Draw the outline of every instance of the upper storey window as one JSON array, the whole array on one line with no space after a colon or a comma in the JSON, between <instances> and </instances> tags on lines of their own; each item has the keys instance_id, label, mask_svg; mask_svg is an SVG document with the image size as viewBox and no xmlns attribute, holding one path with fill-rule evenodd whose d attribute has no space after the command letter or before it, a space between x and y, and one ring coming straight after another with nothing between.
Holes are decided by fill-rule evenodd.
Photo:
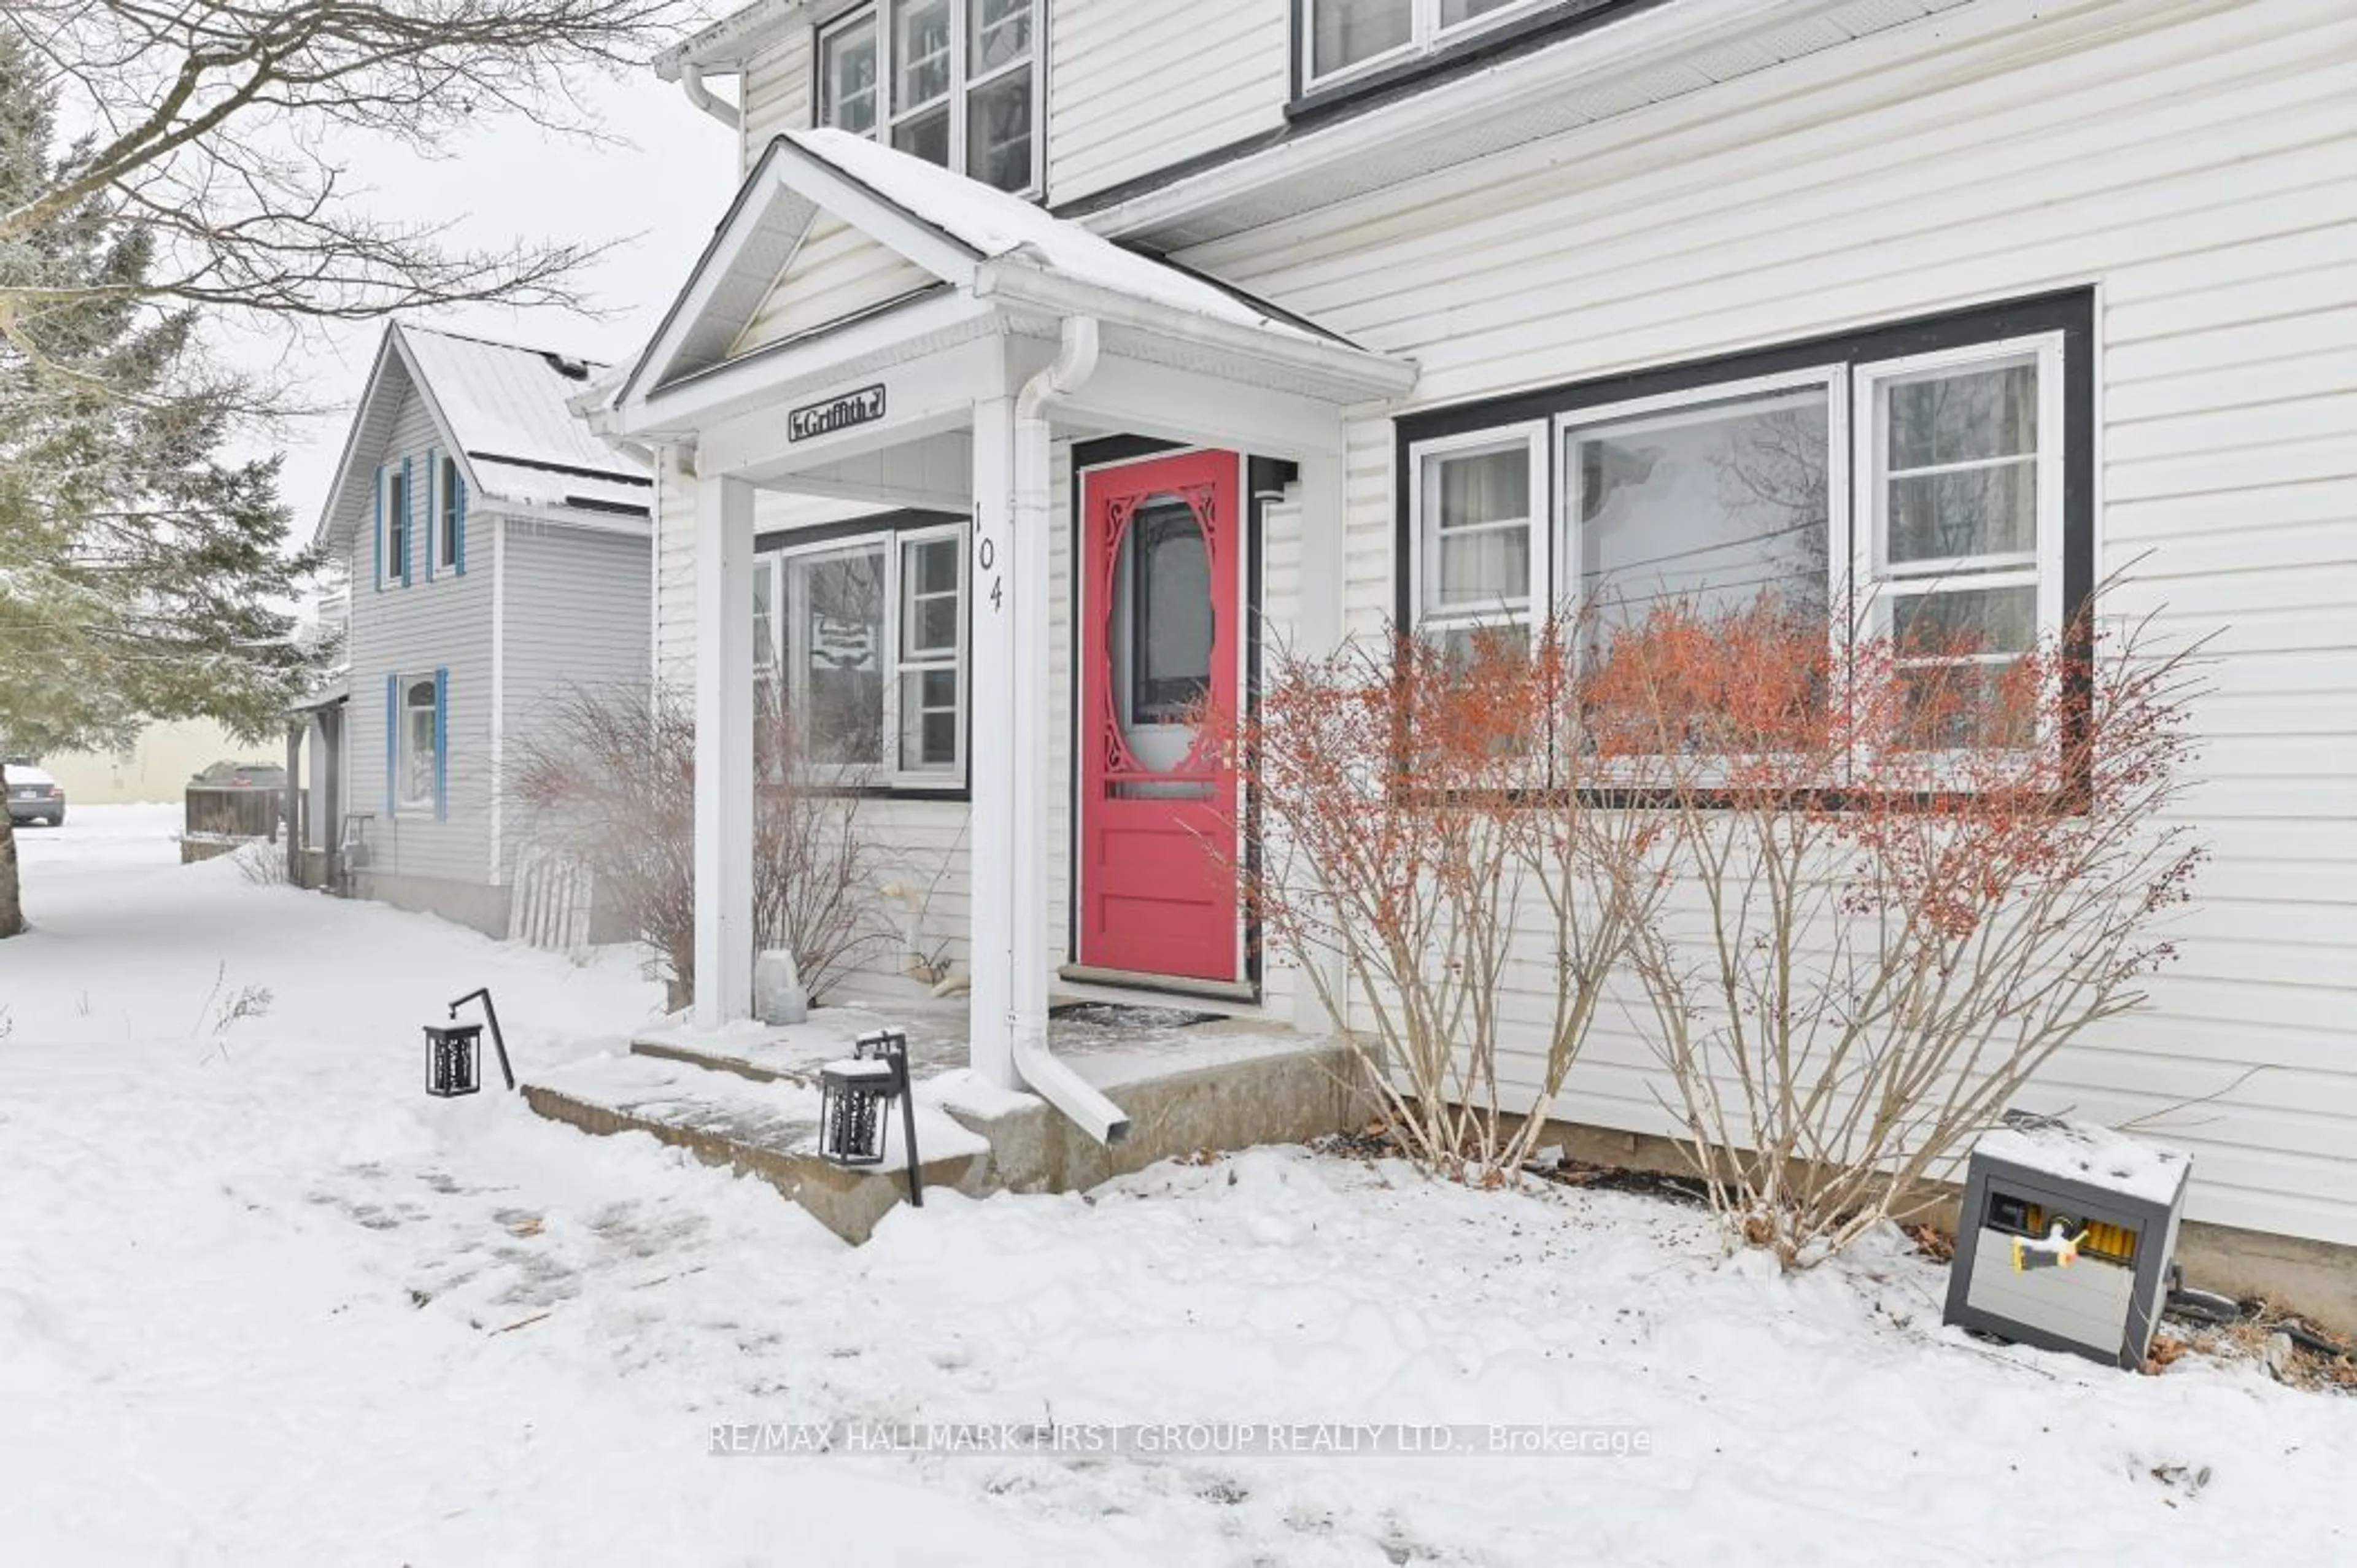
<instances>
[{"instance_id":1,"label":"upper storey window","mask_svg":"<svg viewBox=\"0 0 2357 1568\"><path fill-rule=\"evenodd\" d=\"M1308 0L1303 8L1306 87L1318 87L1383 66L1408 61L1426 52L1448 47L1489 25L1538 9L1549 0Z\"/></svg>"},{"instance_id":2,"label":"upper storey window","mask_svg":"<svg viewBox=\"0 0 2357 1568\"><path fill-rule=\"evenodd\" d=\"M1039 0L877 0L823 28L818 46L820 123L888 141L894 147L1012 193L1037 191Z\"/></svg>"}]
</instances>

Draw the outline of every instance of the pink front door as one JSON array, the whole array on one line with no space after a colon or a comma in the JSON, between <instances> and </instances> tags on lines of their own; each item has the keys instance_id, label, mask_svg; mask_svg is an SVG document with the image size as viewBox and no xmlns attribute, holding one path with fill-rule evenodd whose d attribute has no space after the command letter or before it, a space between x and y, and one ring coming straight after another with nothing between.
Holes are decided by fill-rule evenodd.
<instances>
[{"instance_id":1,"label":"pink front door","mask_svg":"<svg viewBox=\"0 0 2357 1568\"><path fill-rule=\"evenodd\" d=\"M1221 768L1192 718L1203 708L1236 713L1242 654L1240 458L1231 452L1199 452L1089 472L1083 478L1082 671L1077 738L1081 754L1079 961L1091 967L1223 982L1238 979L1239 918L1234 880L1233 776Z\"/></svg>"}]
</instances>

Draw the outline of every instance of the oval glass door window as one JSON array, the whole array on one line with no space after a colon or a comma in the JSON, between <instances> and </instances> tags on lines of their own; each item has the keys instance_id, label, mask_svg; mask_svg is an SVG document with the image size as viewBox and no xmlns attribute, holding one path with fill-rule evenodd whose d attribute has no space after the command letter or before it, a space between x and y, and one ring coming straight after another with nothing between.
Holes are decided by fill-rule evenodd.
<instances>
[{"instance_id":1,"label":"oval glass door window","mask_svg":"<svg viewBox=\"0 0 2357 1568\"><path fill-rule=\"evenodd\" d=\"M1124 537L1114 597L1110 643L1124 741L1136 763L1152 771L1183 768L1198 735L1189 717L1209 693L1216 627L1208 546L1200 521L1185 500L1163 494L1139 505ZM1203 793L1205 785L1176 781L1167 784L1133 784L1129 791L1159 795Z\"/></svg>"}]
</instances>

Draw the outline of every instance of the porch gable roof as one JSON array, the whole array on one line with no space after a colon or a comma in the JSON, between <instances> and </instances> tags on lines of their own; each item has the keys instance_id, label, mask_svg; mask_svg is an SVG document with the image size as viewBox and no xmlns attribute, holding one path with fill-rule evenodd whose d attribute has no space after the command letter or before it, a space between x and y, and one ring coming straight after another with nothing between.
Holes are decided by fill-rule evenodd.
<instances>
[{"instance_id":1,"label":"porch gable roof","mask_svg":"<svg viewBox=\"0 0 2357 1568\"><path fill-rule=\"evenodd\" d=\"M742 356L732 352L780 284L822 214L835 219L906 263L930 283L753 352L778 348L945 291L1056 314L1090 314L1152 331L1203 336L1350 380L1363 379L1365 395L1396 395L1414 381L1413 365L1360 349L1344 338L1200 274L1127 248L1011 195L859 135L823 127L778 134L749 173L683 287L637 361L613 392L610 407L641 403L664 389Z\"/></svg>"}]
</instances>

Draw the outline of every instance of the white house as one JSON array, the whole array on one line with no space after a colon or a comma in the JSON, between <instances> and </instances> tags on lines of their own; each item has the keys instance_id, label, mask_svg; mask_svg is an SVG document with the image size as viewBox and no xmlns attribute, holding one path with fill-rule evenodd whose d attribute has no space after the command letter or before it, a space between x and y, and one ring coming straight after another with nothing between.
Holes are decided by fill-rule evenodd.
<instances>
[{"instance_id":1,"label":"white house","mask_svg":"<svg viewBox=\"0 0 2357 1568\"><path fill-rule=\"evenodd\" d=\"M336 843L354 891L507 936L521 832L504 798L505 753L547 705L576 687L644 686L649 667L651 476L591 434L566 406L604 367L546 352L404 326L388 327L365 387L318 525L317 540L350 563L345 686L320 701L310 791L313 844Z\"/></svg>"},{"instance_id":2,"label":"white house","mask_svg":"<svg viewBox=\"0 0 2357 1568\"><path fill-rule=\"evenodd\" d=\"M2191 1217L2285 1254L2357 1246L2357 14L2333 0L764 0L668 52L657 68L738 132L744 184L674 306L600 416L610 432L660 454L655 660L698 703L698 1020L742 1017L749 1004L750 693L759 656L834 721L891 832L948 858L972 974L972 1063L1108 1133L1120 1114L1046 1052L1045 996L1057 974L1308 1011L1250 951L1231 898L1189 835L1211 830L1181 699L1250 690L1259 635L1313 650L1398 619L1443 629L1473 604L1544 602L1597 574L1660 569L1673 534L1724 553L1721 586L1861 561L1882 592L1917 592L1889 524L1907 487L1943 483L1986 542L1968 564L2024 637L2052 630L2098 578L2126 572L2122 603L2216 640L2197 822L2216 850L2153 1008L2058 1058L2040 1092L2115 1121L2214 1095L2171 1133L2197 1154ZM1672 488L1638 502L1625 530L1583 528L1577 476L1632 437L1661 447L1771 416L1792 424L1834 503L1778 530ZM1666 1130L1646 1042L1607 1021L1557 1105L1566 1119L1641 1133ZM1889 410L1911 387L1953 395L1964 467L1891 450ZM764 653L756 650L755 540L795 548L763 581ZM828 575L860 561L859 594ZM1800 568L1770 539L1799 532Z\"/></svg>"}]
</instances>

